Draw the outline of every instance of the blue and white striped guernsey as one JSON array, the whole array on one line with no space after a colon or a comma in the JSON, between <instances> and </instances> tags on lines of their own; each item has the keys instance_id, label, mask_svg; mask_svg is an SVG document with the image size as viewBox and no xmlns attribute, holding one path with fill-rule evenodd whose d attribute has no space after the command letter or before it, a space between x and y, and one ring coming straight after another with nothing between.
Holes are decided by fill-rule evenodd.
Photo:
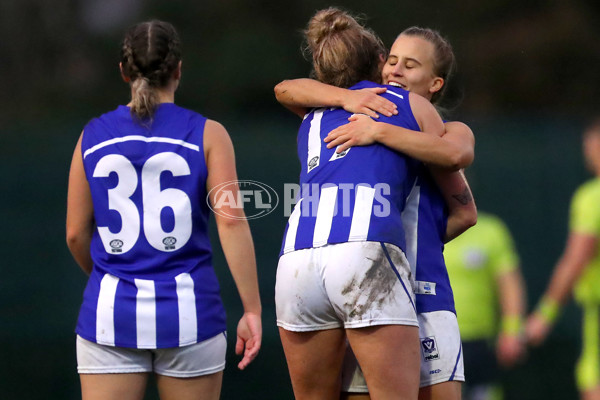
<instances>
[{"instance_id":1,"label":"blue and white striped guernsey","mask_svg":"<svg viewBox=\"0 0 600 400\"><path fill-rule=\"evenodd\" d=\"M408 198L406 206L402 214L402 218L405 228L407 245L406 250L406 255L416 280L415 295L417 313L437 311L450 311L456 313L453 294L443 255L444 244L443 240L446 231L448 212L444 199L426 167L420 164L417 181Z\"/></svg>"},{"instance_id":2,"label":"blue and white striped guernsey","mask_svg":"<svg viewBox=\"0 0 600 400\"><path fill-rule=\"evenodd\" d=\"M128 107L122 106L89 122L84 131L82 142L83 163L92 196L96 229L92 238L91 251L94 267L85 290L76 331L83 338L104 345L137 348L164 348L184 346L202 341L226 330L225 315L217 279L212 266L212 253L208 232L209 209L205 200L207 172L203 147L205 117L170 103L163 103L158 108L150 129L133 121Z\"/></svg>"},{"instance_id":3,"label":"blue and white striped guernsey","mask_svg":"<svg viewBox=\"0 0 600 400\"><path fill-rule=\"evenodd\" d=\"M415 181L417 162L403 155L379 144L361 147L354 147L340 154L335 153L335 149L327 149L323 140L330 131L346 123L351 114L340 108L325 109L319 108L308 113L301 124L298 134L298 154L301 164L300 184L301 188L298 201L289 219L284 235L281 254L301 249L318 247L329 244L357 241L376 241L394 244L404 250L405 244L401 214L407 197ZM378 120L414 130L420 130L411 110L407 91L389 86L384 96L398 105L398 115L389 118L382 116ZM371 82L364 81L350 88L357 89L379 86Z\"/></svg>"}]
</instances>

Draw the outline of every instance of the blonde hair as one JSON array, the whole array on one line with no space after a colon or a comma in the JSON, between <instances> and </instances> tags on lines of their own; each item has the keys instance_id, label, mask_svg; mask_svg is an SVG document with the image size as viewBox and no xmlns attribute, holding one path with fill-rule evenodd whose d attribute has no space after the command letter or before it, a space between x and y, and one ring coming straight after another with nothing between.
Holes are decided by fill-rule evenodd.
<instances>
[{"instance_id":1,"label":"blonde hair","mask_svg":"<svg viewBox=\"0 0 600 400\"><path fill-rule=\"evenodd\" d=\"M159 98L156 89L166 86L173 73L178 66L181 59L180 42L179 37L174 27L168 22L154 20L134 25L126 34L122 44L121 53L121 59L123 74L131 80L132 93L131 114L139 121L151 121L156 108L159 103Z\"/></svg>"},{"instance_id":2,"label":"blonde hair","mask_svg":"<svg viewBox=\"0 0 600 400\"><path fill-rule=\"evenodd\" d=\"M353 17L348 13L340 9L331 7L317 12L311 19L304 33L306 44L305 51L312 56L313 68L312 76L321 82L340 87L347 88L362 80L381 82L380 63L381 57L385 57L386 50L382 42L374 32L363 26Z\"/></svg>"}]
</instances>

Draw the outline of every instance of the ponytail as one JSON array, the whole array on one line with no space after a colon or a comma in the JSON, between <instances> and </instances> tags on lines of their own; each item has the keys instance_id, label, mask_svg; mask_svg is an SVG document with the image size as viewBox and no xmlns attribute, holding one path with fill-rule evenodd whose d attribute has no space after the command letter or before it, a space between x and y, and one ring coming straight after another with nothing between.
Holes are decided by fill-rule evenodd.
<instances>
[{"instance_id":1,"label":"ponytail","mask_svg":"<svg viewBox=\"0 0 600 400\"><path fill-rule=\"evenodd\" d=\"M130 79L132 91L131 110L132 117L139 122L151 122L157 107L160 103L158 89L165 87L168 83L173 73L178 66L181 59L180 43L178 34L172 25L163 21L155 20L134 25L127 33L123 41L121 52L121 62L123 75Z\"/></svg>"}]
</instances>

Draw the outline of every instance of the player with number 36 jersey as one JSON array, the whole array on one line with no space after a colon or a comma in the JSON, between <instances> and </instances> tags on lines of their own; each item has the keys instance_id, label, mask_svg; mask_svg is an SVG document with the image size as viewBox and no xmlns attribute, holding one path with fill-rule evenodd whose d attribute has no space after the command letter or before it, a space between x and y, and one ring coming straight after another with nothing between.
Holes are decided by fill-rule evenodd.
<instances>
[{"instance_id":1,"label":"player with number 36 jersey","mask_svg":"<svg viewBox=\"0 0 600 400\"><path fill-rule=\"evenodd\" d=\"M174 102L182 71L179 35L169 22L153 20L134 25L128 30L122 43L120 68L122 80L130 85L132 101L88 122L74 150L69 177L66 230L67 244L75 260L89 278L84 294L76 330L77 364L83 400L102 398L143 399L149 373L155 375L161 397L193 400L201 392L204 399L217 400L220 394L227 344L225 313L213 264L208 229L210 207L216 210L215 219L221 246L245 311L237 326L235 352L244 356L237 366L243 370L258 354L262 337L261 308L253 243L243 208L230 204L217 204L216 199L224 183L232 197L239 195L233 146L226 130L222 125L197 113L177 106Z\"/></svg>"},{"instance_id":2,"label":"player with number 36 jersey","mask_svg":"<svg viewBox=\"0 0 600 400\"><path fill-rule=\"evenodd\" d=\"M197 183L206 180L207 171L203 153L203 135L206 118L169 102L158 108L153 124L152 134L143 126L132 120L128 107L122 106L91 121L84 129L81 149L85 171L92 195L97 229L92 237L91 254L95 266L86 289L76 332L84 338L103 344L141 348L160 348L181 346L205 339L225 330L225 314L219 294L219 287L211 263L211 248L207 229L209 210L206 200L206 187ZM148 331L147 325L155 325L156 332ZM143 334L136 327L144 323ZM189 310L193 318L186 316Z\"/></svg>"}]
</instances>

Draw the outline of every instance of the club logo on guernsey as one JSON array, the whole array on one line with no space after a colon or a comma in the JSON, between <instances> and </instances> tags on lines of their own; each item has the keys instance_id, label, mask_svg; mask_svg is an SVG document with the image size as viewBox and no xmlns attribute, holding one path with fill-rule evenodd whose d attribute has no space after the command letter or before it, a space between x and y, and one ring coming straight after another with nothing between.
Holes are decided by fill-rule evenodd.
<instances>
[{"instance_id":1,"label":"club logo on guernsey","mask_svg":"<svg viewBox=\"0 0 600 400\"><path fill-rule=\"evenodd\" d=\"M223 183L211 189L207 196L207 204L214 213L227 218L236 219L256 219L267 215L274 211L279 202L279 198L275 190L268 185L257 181L247 180L231 181ZM236 209L242 209L245 213L245 217L240 217Z\"/></svg>"},{"instance_id":2,"label":"club logo on guernsey","mask_svg":"<svg viewBox=\"0 0 600 400\"><path fill-rule=\"evenodd\" d=\"M109 246L111 247L111 251L114 253L121 253L122 251L123 244L124 244L122 240L116 239L114 239L110 241Z\"/></svg>"},{"instance_id":3,"label":"club logo on guernsey","mask_svg":"<svg viewBox=\"0 0 600 400\"><path fill-rule=\"evenodd\" d=\"M439 352L437 347L435 337L428 337L420 339L421 343L421 347L423 355L425 361L431 361L436 360L440 358Z\"/></svg>"},{"instance_id":4,"label":"club logo on guernsey","mask_svg":"<svg viewBox=\"0 0 600 400\"><path fill-rule=\"evenodd\" d=\"M308 172L309 172L313 169L318 166L319 156L315 156L309 161L308 166Z\"/></svg>"},{"instance_id":5,"label":"club logo on guernsey","mask_svg":"<svg viewBox=\"0 0 600 400\"><path fill-rule=\"evenodd\" d=\"M165 246L165 250L173 250L175 249L175 245L177 241L178 240L174 237L170 236L163 238L163 241L162 241Z\"/></svg>"}]
</instances>

